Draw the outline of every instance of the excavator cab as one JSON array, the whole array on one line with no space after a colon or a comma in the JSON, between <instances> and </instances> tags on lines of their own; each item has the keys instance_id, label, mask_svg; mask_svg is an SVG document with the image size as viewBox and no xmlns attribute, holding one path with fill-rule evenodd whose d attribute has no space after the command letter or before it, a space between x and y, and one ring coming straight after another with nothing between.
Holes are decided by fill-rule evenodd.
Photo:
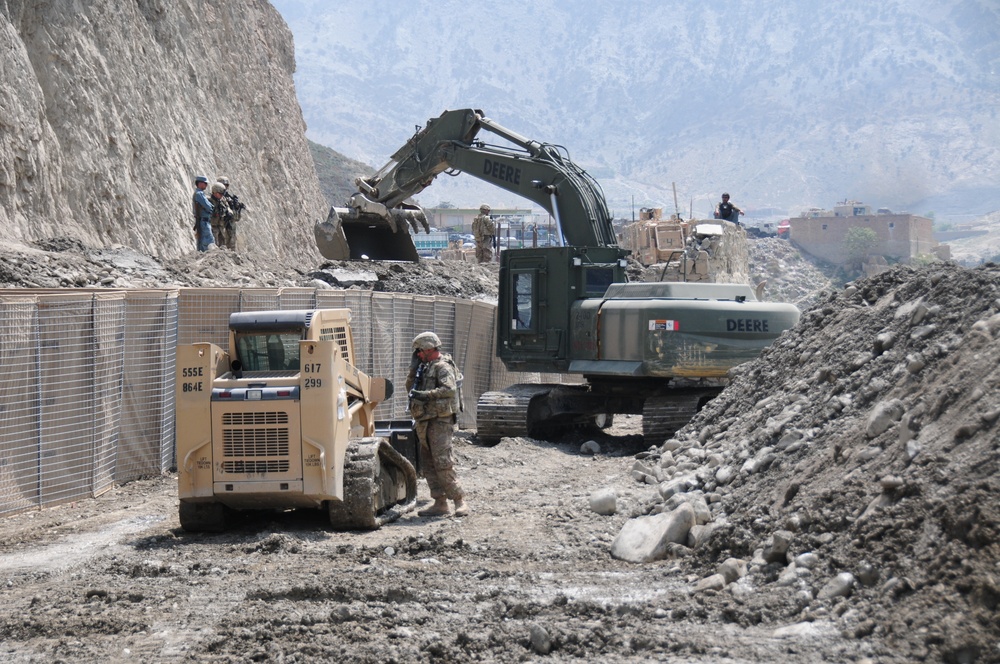
<instances>
[{"instance_id":1,"label":"excavator cab","mask_svg":"<svg viewBox=\"0 0 1000 664\"><path fill-rule=\"evenodd\" d=\"M625 269L627 251L614 247L549 247L505 250L501 253L500 288L501 298L498 304L497 347L499 356L512 371L564 371L568 369L571 354L575 349L571 348L572 311L574 302L580 299L602 297L610 285L627 281Z\"/></svg>"}]
</instances>

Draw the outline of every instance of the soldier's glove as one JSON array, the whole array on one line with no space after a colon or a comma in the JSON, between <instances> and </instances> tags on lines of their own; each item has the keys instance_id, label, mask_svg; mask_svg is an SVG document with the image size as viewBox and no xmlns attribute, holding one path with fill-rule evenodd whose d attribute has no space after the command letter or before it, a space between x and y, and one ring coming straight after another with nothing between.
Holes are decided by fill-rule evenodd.
<instances>
[{"instance_id":1,"label":"soldier's glove","mask_svg":"<svg viewBox=\"0 0 1000 664\"><path fill-rule=\"evenodd\" d=\"M415 400L424 401L429 399L430 395L428 391L418 390L411 390L409 393L409 398Z\"/></svg>"}]
</instances>

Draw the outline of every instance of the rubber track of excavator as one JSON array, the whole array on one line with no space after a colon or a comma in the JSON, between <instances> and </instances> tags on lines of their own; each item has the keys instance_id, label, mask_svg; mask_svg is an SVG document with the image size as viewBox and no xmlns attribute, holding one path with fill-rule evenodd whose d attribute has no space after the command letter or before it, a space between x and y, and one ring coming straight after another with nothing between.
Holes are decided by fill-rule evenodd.
<instances>
[{"instance_id":1,"label":"rubber track of excavator","mask_svg":"<svg viewBox=\"0 0 1000 664\"><path fill-rule=\"evenodd\" d=\"M397 519L414 508L417 495L417 479L414 467L382 438L365 438L351 440L346 453L344 468L344 501L330 501L328 507L331 525L338 530L373 530ZM405 484L405 497L379 510L376 505L377 496L382 494L381 482L394 478L402 479Z\"/></svg>"},{"instance_id":2,"label":"rubber track of excavator","mask_svg":"<svg viewBox=\"0 0 1000 664\"><path fill-rule=\"evenodd\" d=\"M478 401L476 417L477 436L480 443L490 445L498 443L502 437L527 437L533 423L530 419L530 406L532 399L547 394L551 389L552 385L542 385L518 384L504 390L483 393Z\"/></svg>"},{"instance_id":3,"label":"rubber track of excavator","mask_svg":"<svg viewBox=\"0 0 1000 664\"><path fill-rule=\"evenodd\" d=\"M679 393L675 395L647 398L644 404L642 416L643 434L645 442L650 445L660 445L689 422L697 414L699 405L704 399L714 397L719 390L712 391Z\"/></svg>"}]
</instances>

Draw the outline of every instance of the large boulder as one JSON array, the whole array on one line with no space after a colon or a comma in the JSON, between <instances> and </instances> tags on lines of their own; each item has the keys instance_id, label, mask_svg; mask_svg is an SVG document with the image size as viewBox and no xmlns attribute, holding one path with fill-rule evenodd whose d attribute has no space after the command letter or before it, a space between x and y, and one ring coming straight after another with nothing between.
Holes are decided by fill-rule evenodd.
<instances>
[{"instance_id":1,"label":"large boulder","mask_svg":"<svg viewBox=\"0 0 1000 664\"><path fill-rule=\"evenodd\" d=\"M637 563L649 562L665 558L670 544L686 544L689 532L696 522L695 510L689 503L684 503L671 512L634 518L626 522L611 545L611 554L614 558Z\"/></svg>"}]
</instances>

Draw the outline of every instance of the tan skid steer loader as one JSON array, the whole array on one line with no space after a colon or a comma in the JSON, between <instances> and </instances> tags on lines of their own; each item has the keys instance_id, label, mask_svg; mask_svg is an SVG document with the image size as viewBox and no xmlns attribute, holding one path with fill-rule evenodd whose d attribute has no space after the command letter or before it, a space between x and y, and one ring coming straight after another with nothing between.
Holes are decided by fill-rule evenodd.
<instances>
[{"instance_id":1,"label":"tan skid steer loader","mask_svg":"<svg viewBox=\"0 0 1000 664\"><path fill-rule=\"evenodd\" d=\"M349 309L315 310L244 312L230 315L229 351L207 342L178 347L176 382L176 427L180 525L187 531L224 530L229 516L236 510L281 510L291 508L319 508L327 511L332 525L338 529L375 529L413 508L416 498L416 473L412 464L383 439L375 436L374 409L393 394L391 381L366 375L355 367Z\"/></svg>"}]
</instances>

